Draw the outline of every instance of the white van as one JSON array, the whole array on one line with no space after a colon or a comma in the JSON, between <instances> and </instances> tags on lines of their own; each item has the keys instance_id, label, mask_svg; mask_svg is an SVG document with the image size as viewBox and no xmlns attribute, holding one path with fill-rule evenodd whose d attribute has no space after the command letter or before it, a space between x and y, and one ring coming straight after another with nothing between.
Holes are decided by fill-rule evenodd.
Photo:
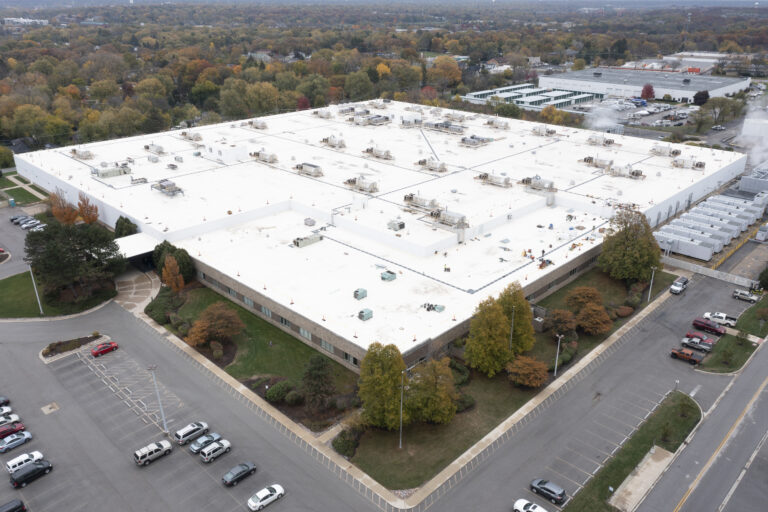
<instances>
[{"instance_id":1,"label":"white van","mask_svg":"<svg viewBox=\"0 0 768 512\"><path fill-rule=\"evenodd\" d=\"M42 460L44 455L38 451L34 451L32 452L23 454L9 461L4 465L8 473L12 473L35 461Z\"/></svg>"}]
</instances>

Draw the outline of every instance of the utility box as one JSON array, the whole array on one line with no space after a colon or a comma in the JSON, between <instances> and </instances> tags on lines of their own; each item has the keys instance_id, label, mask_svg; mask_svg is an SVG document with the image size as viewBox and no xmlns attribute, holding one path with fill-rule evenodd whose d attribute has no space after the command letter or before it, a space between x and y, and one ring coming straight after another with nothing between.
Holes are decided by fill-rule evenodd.
<instances>
[{"instance_id":1,"label":"utility box","mask_svg":"<svg viewBox=\"0 0 768 512\"><path fill-rule=\"evenodd\" d=\"M362 288L359 288L354 291L353 295L355 299L360 300L366 297L367 297L367 290Z\"/></svg>"},{"instance_id":2,"label":"utility box","mask_svg":"<svg viewBox=\"0 0 768 512\"><path fill-rule=\"evenodd\" d=\"M387 225L389 229L395 231L399 231L405 228L405 224L403 221L397 220L390 220Z\"/></svg>"},{"instance_id":3,"label":"utility box","mask_svg":"<svg viewBox=\"0 0 768 512\"><path fill-rule=\"evenodd\" d=\"M533 320L533 325L535 332L540 332L538 333L544 332L544 318L540 317L535 317Z\"/></svg>"},{"instance_id":4,"label":"utility box","mask_svg":"<svg viewBox=\"0 0 768 512\"><path fill-rule=\"evenodd\" d=\"M366 308L358 312L358 318L363 321L366 321L372 318L373 315L372 310Z\"/></svg>"},{"instance_id":5,"label":"utility box","mask_svg":"<svg viewBox=\"0 0 768 512\"><path fill-rule=\"evenodd\" d=\"M396 274L393 272L388 270L381 273L381 280L386 281L394 281L396 278Z\"/></svg>"}]
</instances>

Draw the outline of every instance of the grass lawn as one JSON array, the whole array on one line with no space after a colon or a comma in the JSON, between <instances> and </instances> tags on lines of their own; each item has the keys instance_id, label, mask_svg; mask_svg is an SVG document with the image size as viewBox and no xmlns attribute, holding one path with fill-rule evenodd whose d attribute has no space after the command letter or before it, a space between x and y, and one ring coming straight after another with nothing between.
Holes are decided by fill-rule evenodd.
<instances>
[{"instance_id":1,"label":"grass lawn","mask_svg":"<svg viewBox=\"0 0 768 512\"><path fill-rule=\"evenodd\" d=\"M178 311L178 315L192 324L197 316L210 305L216 302L227 302L230 307L236 310L246 326L243 333L233 338L239 350L235 359L225 370L236 379L245 379L257 376L282 376L298 384L301 380L304 369L311 356L321 352L312 348L206 287L188 290L185 304ZM357 380L357 375L331 359L337 393L348 393L354 390Z\"/></svg>"},{"instance_id":2,"label":"grass lawn","mask_svg":"<svg viewBox=\"0 0 768 512\"><path fill-rule=\"evenodd\" d=\"M0 189L4 189L9 188L16 187L19 185L14 182L4 176L5 177L0 177Z\"/></svg>"},{"instance_id":3,"label":"grass lawn","mask_svg":"<svg viewBox=\"0 0 768 512\"><path fill-rule=\"evenodd\" d=\"M741 368L757 347L746 339L740 346L736 336L730 335L724 335L715 345L712 351L700 366L704 370L720 373L726 373L735 371ZM729 351L731 353L726 364L723 355Z\"/></svg>"},{"instance_id":4,"label":"grass lawn","mask_svg":"<svg viewBox=\"0 0 768 512\"><path fill-rule=\"evenodd\" d=\"M38 202L42 200L28 191L21 187L16 187L18 188L13 188L4 190L5 193L10 197L14 198L17 205L20 205Z\"/></svg>"},{"instance_id":5,"label":"grass lawn","mask_svg":"<svg viewBox=\"0 0 768 512\"><path fill-rule=\"evenodd\" d=\"M0 315L4 318L31 318L40 316L39 309L32 284L29 272L23 272L0 281L0 290L4 290L0 295ZM42 295L44 316L53 316L71 314L86 310L99 304L112 297L117 293L113 290L102 290L84 302L78 303L60 303L52 304L46 302ZM41 288L38 283L38 291L41 292Z\"/></svg>"},{"instance_id":6,"label":"grass lawn","mask_svg":"<svg viewBox=\"0 0 768 512\"><path fill-rule=\"evenodd\" d=\"M29 186L37 192L45 196L48 196L49 194L48 192L37 186L33 184Z\"/></svg>"},{"instance_id":7,"label":"grass lawn","mask_svg":"<svg viewBox=\"0 0 768 512\"><path fill-rule=\"evenodd\" d=\"M22 176L18 175L15 177L20 181L25 184L29 184L30 182L29 180Z\"/></svg>"},{"instance_id":8,"label":"grass lawn","mask_svg":"<svg viewBox=\"0 0 768 512\"><path fill-rule=\"evenodd\" d=\"M399 432L374 429L366 431L352 461L373 478L389 489L409 489L419 486L435 475L535 395L538 390L523 390L512 386L503 374L490 379L473 371L470 383L460 389L476 399L476 405L471 409L455 416L448 425L417 424L403 428L403 450L398 449Z\"/></svg>"},{"instance_id":9,"label":"grass lawn","mask_svg":"<svg viewBox=\"0 0 768 512\"><path fill-rule=\"evenodd\" d=\"M736 325L737 329L759 337L765 337L768 333L768 322L760 320L757 315L758 311L765 308L768 308L768 293L763 298L744 312L739 318Z\"/></svg>"},{"instance_id":10,"label":"grass lawn","mask_svg":"<svg viewBox=\"0 0 768 512\"><path fill-rule=\"evenodd\" d=\"M676 450L698 422L700 418L700 411L691 398L679 391L669 395L659 407L612 458L565 507L566 512L612 512L616 510L607 503L610 496L609 487L617 488L642 460L654 444L672 452Z\"/></svg>"}]
</instances>

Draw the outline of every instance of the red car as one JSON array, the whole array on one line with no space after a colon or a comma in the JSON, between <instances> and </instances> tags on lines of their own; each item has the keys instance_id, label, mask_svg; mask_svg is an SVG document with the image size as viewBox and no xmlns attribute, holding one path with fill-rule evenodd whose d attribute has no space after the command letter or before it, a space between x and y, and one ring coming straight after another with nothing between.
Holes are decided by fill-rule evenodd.
<instances>
[{"instance_id":1,"label":"red car","mask_svg":"<svg viewBox=\"0 0 768 512\"><path fill-rule=\"evenodd\" d=\"M707 344L712 345L716 344L717 340L715 338L708 336L702 332L698 331L688 331L685 336L689 338L698 338L702 342Z\"/></svg>"},{"instance_id":2,"label":"red car","mask_svg":"<svg viewBox=\"0 0 768 512\"><path fill-rule=\"evenodd\" d=\"M110 352L118 349L118 344L113 341L109 341L111 342L102 343L98 345L91 350L92 357L99 357L99 356Z\"/></svg>"},{"instance_id":3,"label":"red car","mask_svg":"<svg viewBox=\"0 0 768 512\"><path fill-rule=\"evenodd\" d=\"M25 430L25 425L21 422L16 422L0 427L0 438L4 438L12 434Z\"/></svg>"}]
</instances>

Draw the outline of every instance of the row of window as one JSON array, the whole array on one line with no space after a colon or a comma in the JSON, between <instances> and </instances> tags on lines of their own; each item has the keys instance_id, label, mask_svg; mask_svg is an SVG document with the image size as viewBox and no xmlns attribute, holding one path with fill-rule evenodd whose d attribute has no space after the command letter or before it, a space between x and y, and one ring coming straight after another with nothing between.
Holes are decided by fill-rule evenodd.
<instances>
[{"instance_id":1,"label":"row of window","mask_svg":"<svg viewBox=\"0 0 768 512\"><path fill-rule=\"evenodd\" d=\"M258 310L267 318L272 319L272 311L265 306L261 305L257 306L253 300L240 294L235 290L228 287L200 271L197 276L202 280L213 284L226 291L232 297L241 301L250 308ZM298 331L299 335L307 340L316 342L325 350L331 354L335 354L335 347L321 338L312 334L303 327L299 327ZM344 360L356 366L360 365L358 359L345 352L342 352ZM287 319L277 315L279 319L279 323L285 327L291 328L291 323Z\"/></svg>"}]
</instances>

